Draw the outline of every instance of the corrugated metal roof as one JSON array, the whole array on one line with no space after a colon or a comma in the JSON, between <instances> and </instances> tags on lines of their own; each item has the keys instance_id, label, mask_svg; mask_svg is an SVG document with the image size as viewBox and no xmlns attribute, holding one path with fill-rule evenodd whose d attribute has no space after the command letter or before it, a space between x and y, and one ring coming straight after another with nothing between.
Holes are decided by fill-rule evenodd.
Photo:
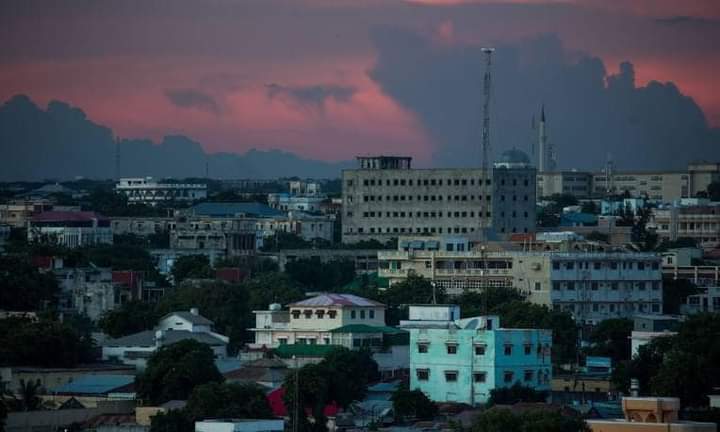
<instances>
[{"instance_id":1,"label":"corrugated metal roof","mask_svg":"<svg viewBox=\"0 0 720 432\"><path fill-rule=\"evenodd\" d=\"M312 307L325 306L345 306L368 307L384 306L383 304L369 299L350 294L324 294L305 300L291 304L289 306L308 306Z\"/></svg>"},{"instance_id":2,"label":"corrugated metal roof","mask_svg":"<svg viewBox=\"0 0 720 432\"><path fill-rule=\"evenodd\" d=\"M160 319L163 320L173 315L178 316L187 321L193 324L198 325L210 325L214 324L212 321L200 315L196 315L190 312L186 311L178 311L176 312L172 312L167 314Z\"/></svg>"},{"instance_id":3,"label":"corrugated metal roof","mask_svg":"<svg viewBox=\"0 0 720 432\"><path fill-rule=\"evenodd\" d=\"M135 375L114 375L116 374L106 375L99 374L97 375L84 375L68 383L50 390L49 394L80 394L93 395L110 393L114 390L128 385L134 383Z\"/></svg>"},{"instance_id":4,"label":"corrugated metal roof","mask_svg":"<svg viewBox=\"0 0 720 432\"><path fill-rule=\"evenodd\" d=\"M164 333L163 345L169 345L187 339L193 339L199 342L213 346L222 345L227 345L224 341L208 333L201 333L182 330L169 330ZM148 347L155 346L155 330L148 330L119 338L107 340L101 345L107 347Z\"/></svg>"}]
</instances>

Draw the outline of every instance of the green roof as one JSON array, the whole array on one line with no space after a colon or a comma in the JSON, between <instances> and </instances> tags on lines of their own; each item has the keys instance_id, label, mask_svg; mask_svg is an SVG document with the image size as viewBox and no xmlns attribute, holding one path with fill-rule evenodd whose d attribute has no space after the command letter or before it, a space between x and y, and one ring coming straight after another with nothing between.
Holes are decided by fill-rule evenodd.
<instances>
[{"instance_id":1,"label":"green roof","mask_svg":"<svg viewBox=\"0 0 720 432\"><path fill-rule=\"evenodd\" d=\"M275 349L274 351L277 356L283 358L292 358L293 356L302 357L323 357L332 351L342 347L338 345L321 345L299 344L284 344Z\"/></svg>"},{"instance_id":2,"label":"green roof","mask_svg":"<svg viewBox=\"0 0 720 432\"><path fill-rule=\"evenodd\" d=\"M365 282L366 286L372 287L385 288L389 288L389 279L384 277L380 277L376 271L371 273L363 274L357 276L351 281L349 283L342 287L345 290L350 290L355 291L363 289L363 282Z\"/></svg>"},{"instance_id":3,"label":"green roof","mask_svg":"<svg viewBox=\"0 0 720 432\"><path fill-rule=\"evenodd\" d=\"M329 332L334 333L371 333L394 334L400 334L407 333L407 331L393 327L385 326L374 326L363 324L351 324L343 326L334 329Z\"/></svg>"}]
</instances>

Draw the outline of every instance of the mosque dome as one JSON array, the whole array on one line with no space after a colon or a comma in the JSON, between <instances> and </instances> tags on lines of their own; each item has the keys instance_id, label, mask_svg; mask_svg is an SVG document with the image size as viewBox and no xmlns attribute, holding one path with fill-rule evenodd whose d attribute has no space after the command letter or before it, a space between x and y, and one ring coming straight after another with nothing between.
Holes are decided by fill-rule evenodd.
<instances>
[{"instance_id":1,"label":"mosque dome","mask_svg":"<svg viewBox=\"0 0 720 432\"><path fill-rule=\"evenodd\" d=\"M514 149L507 150L502 153L498 159L497 163L500 164L512 166L523 165L530 165L530 159L526 153L517 149L513 148Z\"/></svg>"}]
</instances>

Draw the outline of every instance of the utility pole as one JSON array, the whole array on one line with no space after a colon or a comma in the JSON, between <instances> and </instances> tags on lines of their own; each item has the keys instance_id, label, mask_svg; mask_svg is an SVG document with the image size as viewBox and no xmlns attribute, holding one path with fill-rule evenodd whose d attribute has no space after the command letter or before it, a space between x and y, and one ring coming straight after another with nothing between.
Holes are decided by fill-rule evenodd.
<instances>
[{"instance_id":1,"label":"utility pole","mask_svg":"<svg viewBox=\"0 0 720 432\"><path fill-rule=\"evenodd\" d=\"M483 82L483 92L484 96L483 107L482 140L481 146L482 154L481 166L483 173L483 195L485 195L485 215L481 220L482 228L487 228L489 225L488 217L489 209L489 202L487 201L489 196L488 185L489 177L488 173L489 169L490 137L490 104L492 80L491 70L492 60L492 55L495 50L494 48L482 48L482 51L485 56L485 70Z\"/></svg>"}]
</instances>

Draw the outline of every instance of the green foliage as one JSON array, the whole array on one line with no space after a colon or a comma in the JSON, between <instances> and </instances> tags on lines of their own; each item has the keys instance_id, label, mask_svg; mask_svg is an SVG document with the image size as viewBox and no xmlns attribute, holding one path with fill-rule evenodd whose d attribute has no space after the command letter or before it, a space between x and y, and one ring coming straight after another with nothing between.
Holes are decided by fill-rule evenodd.
<instances>
[{"instance_id":1,"label":"green foliage","mask_svg":"<svg viewBox=\"0 0 720 432\"><path fill-rule=\"evenodd\" d=\"M93 343L88 335L79 334L76 330L69 326L55 321L45 320L34 322L24 319L13 318L0 321L0 365L7 366L69 367L73 367L79 363L91 361L93 357Z\"/></svg>"},{"instance_id":2,"label":"green foliage","mask_svg":"<svg viewBox=\"0 0 720 432\"><path fill-rule=\"evenodd\" d=\"M273 414L268 402L263 388L254 384L243 384L210 382L196 387L192 392L185 409L186 414L192 419L215 418L252 418L265 419L272 418Z\"/></svg>"},{"instance_id":3,"label":"green foliage","mask_svg":"<svg viewBox=\"0 0 720 432\"><path fill-rule=\"evenodd\" d=\"M646 251L651 251L656 248L658 240L658 235L653 231L647 230L647 224L652 215L652 210L646 207L637 210L637 217L632 225L631 238L633 242L640 245L641 250Z\"/></svg>"},{"instance_id":4,"label":"green foliage","mask_svg":"<svg viewBox=\"0 0 720 432\"><path fill-rule=\"evenodd\" d=\"M570 194L554 194L549 198L557 208L561 210L565 207L574 206L578 205L578 199L574 196Z\"/></svg>"},{"instance_id":5,"label":"green foliage","mask_svg":"<svg viewBox=\"0 0 720 432\"><path fill-rule=\"evenodd\" d=\"M499 387L491 390L488 405L490 406L498 404L513 404L519 402L545 402L548 395L544 392L536 391L534 388L521 385L518 381L510 387Z\"/></svg>"},{"instance_id":6,"label":"green foliage","mask_svg":"<svg viewBox=\"0 0 720 432\"><path fill-rule=\"evenodd\" d=\"M155 325L159 317L155 309L155 305L142 301L133 301L122 304L119 308L108 311L102 316L98 322L98 326L105 333L111 337L116 338L146 330L152 329Z\"/></svg>"},{"instance_id":7,"label":"green foliage","mask_svg":"<svg viewBox=\"0 0 720 432\"><path fill-rule=\"evenodd\" d=\"M278 272L279 270L278 264L273 260L268 258L255 256L235 256L233 257L221 258L217 259L214 265L215 269L228 267L239 268L251 276L267 273Z\"/></svg>"},{"instance_id":8,"label":"green foliage","mask_svg":"<svg viewBox=\"0 0 720 432\"><path fill-rule=\"evenodd\" d=\"M214 278L214 271L210 264L209 259L206 255L190 255L177 258L172 267L172 274L175 284L179 284L186 279L201 279Z\"/></svg>"},{"instance_id":9,"label":"green foliage","mask_svg":"<svg viewBox=\"0 0 720 432\"><path fill-rule=\"evenodd\" d=\"M392 285L387 289L379 294L379 298L375 299L387 304L386 319L387 325L397 325L401 319L407 319L408 309L408 305L413 304L424 304L431 303L433 299L433 287L430 280L416 275L411 274L404 280ZM447 299L444 290L440 287L435 287L435 296L438 303L443 303Z\"/></svg>"},{"instance_id":10,"label":"green foliage","mask_svg":"<svg viewBox=\"0 0 720 432\"><path fill-rule=\"evenodd\" d=\"M365 397L368 383L379 377L378 368L370 353L365 351L352 351L344 348L340 348L329 353L320 363L307 365L297 371L299 387L296 391L296 378L294 373L288 375L283 384L284 392L284 402L292 421L296 421L294 411L296 392L300 409L299 430L306 430L325 431L325 417L323 412L326 405L335 402L341 407L346 408L354 401ZM310 412L315 421L311 425L304 414Z\"/></svg>"},{"instance_id":11,"label":"green foliage","mask_svg":"<svg viewBox=\"0 0 720 432\"><path fill-rule=\"evenodd\" d=\"M603 233L596 231L592 231L591 233L586 236L586 239L590 241L596 241L608 243L610 238L608 234Z\"/></svg>"},{"instance_id":12,"label":"green foliage","mask_svg":"<svg viewBox=\"0 0 720 432\"><path fill-rule=\"evenodd\" d=\"M630 361L623 364L615 374L613 378L617 386L622 389L628 389L630 378L637 378L640 382L640 390L645 394L680 397L684 407L706 406L707 401L704 397L720 384L720 376L717 372L717 366L720 362L720 340L717 336L720 332L720 314L705 314L693 315L680 325L676 336L654 338L650 343L640 348L639 354Z\"/></svg>"},{"instance_id":13,"label":"green foliage","mask_svg":"<svg viewBox=\"0 0 720 432\"><path fill-rule=\"evenodd\" d=\"M166 413L159 413L156 415L151 417L151 421L150 432L194 432L194 421L188 416L184 410L172 410Z\"/></svg>"},{"instance_id":14,"label":"green foliage","mask_svg":"<svg viewBox=\"0 0 720 432\"><path fill-rule=\"evenodd\" d=\"M594 201L586 201L582 203L581 211L584 213L593 214L599 214L600 210Z\"/></svg>"},{"instance_id":15,"label":"green foliage","mask_svg":"<svg viewBox=\"0 0 720 432\"><path fill-rule=\"evenodd\" d=\"M510 302L523 301L524 297L516 289L501 287L485 287L482 292L466 292L454 299L454 303L460 306L464 316L471 316L486 315L488 311L495 311L504 304Z\"/></svg>"},{"instance_id":16,"label":"green foliage","mask_svg":"<svg viewBox=\"0 0 720 432\"><path fill-rule=\"evenodd\" d=\"M689 279L675 279L671 277L663 277L663 290L662 294L663 298L663 313L668 314L679 314L682 306L686 301L687 297L691 295L698 294L700 291Z\"/></svg>"},{"instance_id":17,"label":"green foliage","mask_svg":"<svg viewBox=\"0 0 720 432\"><path fill-rule=\"evenodd\" d=\"M212 382L221 382L223 378L214 363L213 351L208 346L193 340L183 340L174 344L162 347L153 353L148 362L147 367L143 374L137 377L136 382L137 391L141 398L153 404L161 404L170 400L186 400L196 386Z\"/></svg>"},{"instance_id":18,"label":"green foliage","mask_svg":"<svg viewBox=\"0 0 720 432\"><path fill-rule=\"evenodd\" d=\"M14 256L0 256L0 309L16 311L33 311L42 309L55 303L59 290L57 282L51 273L41 273L32 265L28 259Z\"/></svg>"},{"instance_id":19,"label":"green foliage","mask_svg":"<svg viewBox=\"0 0 720 432\"><path fill-rule=\"evenodd\" d=\"M41 398L39 396L39 392L41 385L39 382L28 380L30 381L21 380L16 391L19 396L19 404L18 408L23 411L33 411L39 409L42 402Z\"/></svg>"},{"instance_id":20,"label":"green foliage","mask_svg":"<svg viewBox=\"0 0 720 432\"><path fill-rule=\"evenodd\" d=\"M355 276L355 271L354 262L350 260L335 260L324 263L318 258L313 258L309 259L303 259L294 261L287 264L285 270L290 277L310 290L333 291L340 287L345 285L353 280Z\"/></svg>"},{"instance_id":21,"label":"green foliage","mask_svg":"<svg viewBox=\"0 0 720 432\"><path fill-rule=\"evenodd\" d=\"M247 340L246 329L252 327L253 322L252 307L249 303L248 291L241 286L229 284L222 281L206 281L197 286L190 284L182 284L172 292L163 297L157 307L159 317L177 310L188 310L193 307L197 307L202 315L214 321L216 331L231 338L228 348L230 352L235 352L243 342Z\"/></svg>"},{"instance_id":22,"label":"green foliage","mask_svg":"<svg viewBox=\"0 0 720 432\"><path fill-rule=\"evenodd\" d=\"M522 301L511 301L499 305L491 310L491 313L501 316L501 325L506 328L535 328L552 330L553 344L552 350L553 364L573 362L576 357L578 332L577 325L570 314L566 312L551 310L547 307Z\"/></svg>"},{"instance_id":23,"label":"green foliage","mask_svg":"<svg viewBox=\"0 0 720 432\"><path fill-rule=\"evenodd\" d=\"M657 250L662 252L666 251L670 249L683 248L694 248L698 247L697 241L693 238L687 237L680 237L673 241L671 240L664 240L658 245Z\"/></svg>"},{"instance_id":24,"label":"green foliage","mask_svg":"<svg viewBox=\"0 0 720 432\"><path fill-rule=\"evenodd\" d=\"M510 431L517 432L589 432L590 428L581 418L564 416L559 412L553 412L541 410L535 410L529 411L516 415L507 409L496 409L487 410L476 417L471 428L472 432L506 432Z\"/></svg>"},{"instance_id":25,"label":"green foliage","mask_svg":"<svg viewBox=\"0 0 720 432\"><path fill-rule=\"evenodd\" d=\"M712 201L716 201L714 202L720 201L720 182L714 181L709 184L707 188L707 192L708 198Z\"/></svg>"},{"instance_id":26,"label":"green foliage","mask_svg":"<svg viewBox=\"0 0 720 432\"><path fill-rule=\"evenodd\" d=\"M628 341L634 326L633 321L629 319L608 319L601 322L595 327L588 338L592 345L588 352L589 355L610 357L616 365L619 361L630 360L630 345Z\"/></svg>"},{"instance_id":27,"label":"green foliage","mask_svg":"<svg viewBox=\"0 0 720 432\"><path fill-rule=\"evenodd\" d=\"M402 386L395 391L391 397L393 404L393 410L396 418L400 420L405 419L431 420L438 414L438 406L432 401L419 389L409 390L406 386Z\"/></svg>"},{"instance_id":28,"label":"green foliage","mask_svg":"<svg viewBox=\"0 0 720 432\"><path fill-rule=\"evenodd\" d=\"M297 234L284 232L276 232L273 236L267 237L263 241L263 245L262 250L267 252L288 249L308 249L313 247L313 243L304 239Z\"/></svg>"}]
</instances>

